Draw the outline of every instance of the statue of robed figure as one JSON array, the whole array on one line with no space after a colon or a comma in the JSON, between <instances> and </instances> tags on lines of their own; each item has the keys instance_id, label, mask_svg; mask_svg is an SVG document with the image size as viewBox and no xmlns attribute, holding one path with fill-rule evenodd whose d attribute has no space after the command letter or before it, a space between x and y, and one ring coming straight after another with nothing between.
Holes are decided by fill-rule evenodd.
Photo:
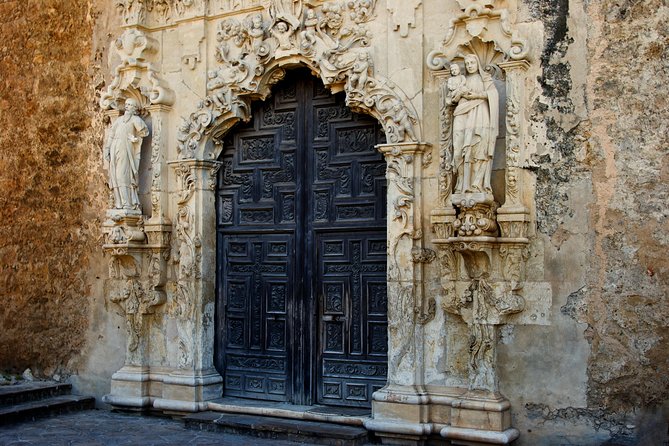
<instances>
[{"instance_id":1,"label":"statue of robed figure","mask_svg":"<svg viewBox=\"0 0 669 446\"><path fill-rule=\"evenodd\" d=\"M498 131L499 97L491 75L485 72L476 55L470 54L465 57L466 79L453 100L457 105L453 113L453 166L457 176L455 194L470 193L492 193L491 178L493 158Z\"/></svg>"},{"instance_id":2,"label":"statue of robed figure","mask_svg":"<svg viewBox=\"0 0 669 446\"><path fill-rule=\"evenodd\" d=\"M109 185L113 192L115 209L134 210L140 210L140 205L138 194L140 154L143 138L149 135L149 129L143 119L138 116L139 104L133 99L126 99L125 104L125 113L115 121L110 130L104 149L104 155L109 164Z\"/></svg>"}]
</instances>

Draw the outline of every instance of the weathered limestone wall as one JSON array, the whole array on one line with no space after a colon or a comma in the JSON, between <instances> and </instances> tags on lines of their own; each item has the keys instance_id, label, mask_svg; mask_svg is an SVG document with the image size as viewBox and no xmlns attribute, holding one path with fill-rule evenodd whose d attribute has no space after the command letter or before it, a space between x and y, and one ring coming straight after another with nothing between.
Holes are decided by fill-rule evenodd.
<instances>
[{"instance_id":1,"label":"weathered limestone wall","mask_svg":"<svg viewBox=\"0 0 669 446\"><path fill-rule=\"evenodd\" d=\"M514 423L521 431L521 444L548 444L552 441L598 444L611 439L622 444L661 444L666 438L669 347L667 343L667 193L667 114L667 7L661 2L588 2L566 1L529 1L520 7L526 17L542 20L545 27L545 45L542 57L542 95L533 102L532 114L534 137L541 149L536 157L538 231L546 249L545 268L553 284L552 327L526 327L507 332L500 354L502 391L509 396L514 407Z\"/></svg>"},{"instance_id":2,"label":"weathered limestone wall","mask_svg":"<svg viewBox=\"0 0 669 446\"><path fill-rule=\"evenodd\" d=\"M0 300L0 370L18 372L30 367L38 377L79 375L86 381L102 383L96 393L108 392L108 380L114 366L114 345L123 343L118 334L125 332L106 310L100 286L107 270L99 248L100 217L107 200L100 154L103 126L97 110L96 89L100 88L102 52L93 42L93 30L97 23L99 40L108 46L108 34L100 27L117 27L106 22L112 15L102 14L105 8L112 9L104 1L96 5L84 0L33 0L0 2L0 38L3 43L0 52L0 200ZM91 369L85 361L103 358L98 369ZM98 347L107 351L99 356L91 350Z\"/></svg>"}]
</instances>

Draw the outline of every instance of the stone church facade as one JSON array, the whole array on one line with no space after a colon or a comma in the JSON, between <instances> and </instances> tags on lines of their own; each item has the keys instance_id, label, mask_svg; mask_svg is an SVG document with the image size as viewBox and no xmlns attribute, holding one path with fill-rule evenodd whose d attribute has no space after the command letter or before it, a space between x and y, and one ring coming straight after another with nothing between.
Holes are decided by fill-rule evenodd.
<instances>
[{"instance_id":1,"label":"stone church facade","mask_svg":"<svg viewBox=\"0 0 669 446\"><path fill-rule=\"evenodd\" d=\"M42 376L65 375L81 390L95 393L106 406L174 414L216 409L221 397L338 407L370 408L363 425L388 444L565 444L658 444L666 440L667 360L666 161L666 101L660 98L666 76L666 6L650 17L633 4L588 5L578 1L537 2L492 0L117 0L66 7L55 1L38 13L20 9L12 25L35 13L62 35L75 35L67 71L69 89L47 95L54 127L70 118L52 112L77 102L81 124L68 123L78 156L59 144L50 153L35 149L62 195L84 203L52 213L79 217L63 222L63 230L79 243L59 251L56 241L41 256L72 259L69 268L39 262L31 282L22 272L27 234L19 235L5 248L6 292L16 296L1 314L7 326L2 343L48 339L42 347L3 349L3 368L33 367ZM45 324L19 314L21 289L48 312L59 330L41 338ZM40 36L31 62L37 67L54 55L45 49L51 36ZM37 234L35 222L17 210L8 218ZM58 155L74 170L60 172L47 162ZM46 292L28 284L38 278L52 281ZM24 169L14 154L6 157L7 168ZM47 144L49 129L45 135L28 144L35 148ZM622 44L627 41L640 55L633 57ZM17 190L31 191L35 185L22 183ZM51 344L67 354L47 353Z\"/></svg>"}]
</instances>

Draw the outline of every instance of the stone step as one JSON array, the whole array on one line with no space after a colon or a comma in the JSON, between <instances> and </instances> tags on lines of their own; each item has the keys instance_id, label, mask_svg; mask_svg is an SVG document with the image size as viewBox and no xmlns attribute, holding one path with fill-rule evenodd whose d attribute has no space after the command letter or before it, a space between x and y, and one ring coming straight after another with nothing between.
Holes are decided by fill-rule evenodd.
<instances>
[{"instance_id":1,"label":"stone step","mask_svg":"<svg viewBox=\"0 0 669 446\"><path fill-rule=\"evenodd\" d=\"M10 406L0 408L0 425L6 425L24 421L30 421L38 418L42 418L65 413L83 410L94 409L96 400L92 397L85 397L74 395L60 395L40 400L24 402Z\"/></svg>"},{"instance_id":2,"label":"stone step","mask_svg":"<svg viewBox=\"0 0 669 446\"><path fill-rule=\"evenodd\" d=\"M284 440L331 446L359 446L369 443L369 435L366 429L359 427L320 422L278 418L272 417L223 413L217 412L202 412L183 417L186 428L249 435L266 439Z\"/></svg>"},{"instance_id":3,"label":"stone step","mask_svg":"<svg viewBox=\"0 0 669 446\"><path fill-rule=\"evenodd\" d=\"M37 381L26 383L0 386L0 408L42 399L69 394L72 388L71 384L66 384L62 383Z\"/></svg>"}]
</instances>

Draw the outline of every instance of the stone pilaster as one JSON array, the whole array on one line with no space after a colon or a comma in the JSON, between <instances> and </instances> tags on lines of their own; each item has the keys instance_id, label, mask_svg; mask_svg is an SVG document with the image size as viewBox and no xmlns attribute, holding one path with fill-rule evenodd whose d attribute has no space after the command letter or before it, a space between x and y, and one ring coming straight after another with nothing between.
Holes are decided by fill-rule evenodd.
<instances>
[{"instance_id":1,"label":"stone pilaster","mask_svg":"<svg viewBox=\"0 0 669 446\"><path fill-rule=\"evenodd\" d=\"M503 237L526 237L530 219L528 205L533 199L531 187L531 173L522 168L526 157L524 144L526 119L525 114L525 86L526 72L530 64L525 60L502 62L498 65L504 70L506 79L506 139L507 147L506 154L505 199L504 205L497 210L497 218Z\"/></svg>"},{"instance_id":2,"label":"stone pilaster","mask_svg":"<svg viewBox=\"0 0 669 446\"><path fill-rule=\"evenodd\" d=\"M215 161L189 159L170 163L176 172L178 186L176 215L174 219L174 238L172 260L175 266L176 283L170 308L170 317L175 320L178 343L169 353L175 366L167 375L162 377L162 395L153 402L155 408L167 411L190 412L204 410L206 401L220 397L222 378L213 366L216 259L215 200L215 179L220 164Z\"/></svg>"},{"instance_id":3,"label":"stone pilaster","mask_svg":"<svg viewBox=\"0 0 669 446\"><path fill-rule=\"evenodd\" d=\"M398 442L419 444L431 433L431 426L428 422L427 396L423 386L423 325L434 313L434 306L425 298L423 283L423 260L430 255L423 245L421 189L423 154L430 146L422 143L400 143L377 146L387 160L388 196L388 321L389 325L388 384L373 395L373 419L366 422L365 426L376 433L387 444Z\"/></svg>"}]
</instances>

